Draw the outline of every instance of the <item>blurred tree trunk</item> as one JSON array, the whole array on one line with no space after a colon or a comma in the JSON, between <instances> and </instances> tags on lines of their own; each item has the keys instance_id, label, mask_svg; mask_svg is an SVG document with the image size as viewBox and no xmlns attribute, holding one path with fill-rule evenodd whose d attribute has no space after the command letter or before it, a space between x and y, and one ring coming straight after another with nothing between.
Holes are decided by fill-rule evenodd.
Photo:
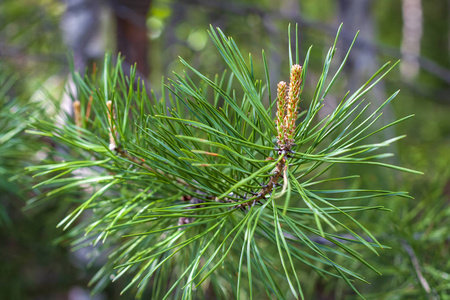
<instances>
[{"instance_id":1,"label":"blurred tree trunk","mask_svg":"<svg viewBox=\"0 0 450 300\"><path fill-rule=\"evenodd\" d=\"M124 56L127 63L131 65L137 62L137 69L142 77L148 77L150 71L148 58L149 48L146 25L146 16L149 10L151 4L151 0L111 0L112 5L117 25L117 32L116 36L117 50L119 52Z\"/></svg>"},{"instance_id":2,"label":"blurred tree trunk","mask_svg":"<svg viewBox=\"0 0 450 300\"><path fill-rule=\"evenodd\" d=\"M375 26L371 6L374 0L338 0L339 19L347 30L355 33L360 30L359 38L368 42L358 45L358 40L348 59L345 69L344 69L347 74L349 90L355 91L359 87L373 74L378 70L380 66L376 58L376 49L370 45L375 45ZM386 98L386 94L384 82L380 81L365 98L371 97L369 102L375 103L370 107L380 107ZM391 122L395 119L390 105L383 109L383 122L378 125L380 127ZM380 132L386 140L395 136L394 128L390 127ZM351 39L342 39L342 50L341 55L345 55L346 52L351 43ZM390 151L394 153L396 152L395 146L391 146ZM393 157L389 162L394 164Z\"/></svg>"},{"instance_id":3,"label":"blurred tree trunk","mask_svg":"<svg viewBox=\"0 0 450 300\"><path fill-rule=\"evenodd\" d=\"M104 51L100 36L101 35L100 28L101 2L98 0L62 0L67 6L66 11L61 21L61 26L66 44L72 49L74 57L74 67L77 72L83 74L90 60L103 56ZM122 54L125 58L125 63L131 66L136 63L138 76L145 80L148 76L150 71L148 59L149 49L146 26L146 16L151 4L151 0L109 0L108 4L111 6L116 22L116 50ZM67 93L63 98L61 105L64 111L72 115L72 101ZM71 78L68 79L67 86L67 90L71 91L72 96L76 94Z\"/></svg>"},{"instance_id":4,"label":"blurred tree trunk","mask_svg":"<svg viewBox=\"0 0 450 300\"><path fill-rule=\"evenodd\" d=\"M402 15L403 19L402 38L401 51L403 59L400 68L401 73L404 78L410 81L417 77L420 67L418 57L420 55L420 51L423 28L422 7L421 0L402 0Z\"/></svg>"},{"instance_id":5,"label":"blurred tree trunk","mask_svg":"<svg viewBox=\"0 0 450 300\"><path fill-rule=\"evenodd\" d=\"M66 5L66 9L64 14L60 21L60 24L65 44L73 51L73 58L74 70L83 75L88 65L88 62L93 59L99 54L103 55L104 50L99 37L101 34L99 29L100 25L100 17L101 3L97 0L62 0ZM72 77L68 76L65 89L68 92L63 95L61 102L61 107L63 111L71 115L73 114L73 104L70 95L76 95L76 89ZM63 114L61 116L61 124L65 123Z\"/></svg>"},{"instance_id":6,"label":"blurred tree trunk","mask_svg":"<svg viewBox=\"0 0 450 300\"><path fill-rule=\"evenodd\" d=\"M374 25L371 9L372 0L339 0L338 2L339 20L348 31L356 34L359 29L360 33L359 38L367 41L370 43L365 43L366 46L362 46L356 45L351 54L348 60L346 71L349 76L349 85L351 90L354 90L362 84L362 79L367 78L366 76L372 74L379 68L376 59L376 53L374 48L366 45L373 45L375 40ZM351 43L351 40L347 39L342 39L343 48L341 54L344 55ZM383 98L384 88L382 85L378 85L375 88L378 98Z\"/></svg>"},{"instance_id":7,"label":"blurred tree trunk","mask_svg":"<svg viewBox=\"0 0 450 300\"><path fill-rule=\"evenodd\" d=\"M99 19L100 13L100 2L97 0L65 0L63 1L66 5L66 10L60 22L61 27L65 44L73 51L74 58L74 66L76 71L83 73L87 65L89 60L94 58L97 54L97 50L103 47L97 42L101 39L98 39L100 23Z\"/></svg>"},{"instance_id":8,"label":"blurred tree trunk","mask_svg":"<svg viewBox=\"0 0 450 300\"><path fill-rule=\"evenodd\" d=\"M367 78L376 72L380 66L377 60L376 49L370 45L375 45L375 26L371 6L374 0L338 0L339 12L339 20L342 21L347 31L356 33L360 29L359 38L367 42L359 44L357 40L348 59L345 70L348 76L350 90L355 90L365 82ZM376 102L375 107L382 105L377 101L384 101L386 98L385 86L382 80L372 90L370 95L372 102ZM345 55L346 52L351 43L351 39L342 39L342 44L341 55ZM386 111L388 115L386 122L393 120L393 115Z\"/></svg>"},{"instance_id":9,"label":"blurred tree trunk","mask_svg":"<svg viewBox=\"0 0 450 300\"><path fill-rule=\"evenodd\" d=\"M350 34L338 40L338 50L337 54L343 59L352 41L353 35L360 31L359 40L366 40L365 44L356 42L344 67L345 77L348 81L347 86L350 91L354 91L362 85L366 79L376 72L379 67L376 60L376 50L369 45L374 45L375 34L374 33L374 22L371 13L371 8L372 0L337 0L338 14L337 18L339 23L343 23L343 29ZM329 94L329 100L325 102L325 107L321 113L321 117L325 117L335 109L341 99L338 99ZM371 94L379 101L383 100L385 95L383 83L381 82L372 89Z\"/></svg>"}]
</instances>

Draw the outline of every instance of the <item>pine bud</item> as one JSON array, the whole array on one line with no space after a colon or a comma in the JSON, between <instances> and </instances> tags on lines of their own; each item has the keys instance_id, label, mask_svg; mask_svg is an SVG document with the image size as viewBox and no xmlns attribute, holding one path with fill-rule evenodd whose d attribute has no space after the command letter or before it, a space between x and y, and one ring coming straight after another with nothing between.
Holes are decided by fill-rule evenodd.
<instances>
[{"instance_id":1,"label":"pine bud","mask_svg":"<svg viewBox=\"0 0 450 300\"><path fill-rule=\"evenodd\" d=\"M74 115L75 123L77 127L81 127L82 123L81 118L81 110L80 108L81 104L79 100L75 100L73 103Z\"/></svg>"},{"instance_id":2,"label":"pine bud","mask_svg":"<svg viewBox=\"0 0 450 300\"><path fill-rule=\"evenodd\" d=\"M286 139L292 139L295 131L295 123L297 118L298 112L297 114L298 105L300 98L302 78L302 67L296 64L292 66L291 71L290 80L290 84L287 103L287 111L288 118L286 118L284 126L287 128L287 134Z\"/></svg>"},{"instance_id":3,"label":"pine bud","mask_svg":"<svg viewBox=\"0 0 450 300\"><path fill-rule=\"evenodd\" d=\"M276 120L278 136L277 137L278 145L281 145L283 143L285 130L284 127L284 121L286 110L287 89L287 85L286 82L282 81L278 83L277 90L277 120Z\"/></svg>"},{"instance_id":4,"label":"pine bud","mask_svg":"<svg viewBox=\"0 0 450 300\"><path fill-rule=\"evenodd\" d=\"M109 128L109 134L110 140L109 149L114 152L117 147L115 140L115 127L112 120L114 117L112 105L112 101L110 99L106 104L107 107L108 119L110 127Z\"/></svg>"}]
</instances>

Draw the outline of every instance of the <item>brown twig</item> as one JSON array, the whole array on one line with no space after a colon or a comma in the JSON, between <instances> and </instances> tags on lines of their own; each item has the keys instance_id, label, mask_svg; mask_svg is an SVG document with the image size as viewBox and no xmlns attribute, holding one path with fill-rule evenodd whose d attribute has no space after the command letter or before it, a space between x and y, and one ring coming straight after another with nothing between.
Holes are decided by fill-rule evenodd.
<instances>
[{"instance_id":1,"label":"brown twig","mask_svg":"<svg viewBox=\"0 0 450 300\"><path fill-rule=\"evenodd\" d=\"M235 208L239 208L244 210L248 207L255 205L257 203L262 203L259 201L265 199L266 195L270 194L273 190L278 184L278 182L285 172L286 166L286 158L283 156L277 164L272 172L273 175L270 178L267 184L264 185L261 190L257 193L253 193L253 197L250 198L246 201L242 203L235 206Z\"/></svg>"},{"instance_id":2,"label":"brown twig","mask_svg":"<svg viewBox=\"0 0 450 300\"><path fill-rule=\"evenodd\" d=\"M259 191L257 195L259 197L255 200L257 201L261 199L264 199L266 195L271 193L273 189L278 183L279 180L283 175L286 165L286 159L283 157L280 161L276 166L273 172L272 172L274 175L270 177L269 182Z\"/></svg>"},{"instance_id":3,"label":"brown twig","mask_svg":"<svg viewBox=\"0 0 450 300\"><path fill-rule=\"evenodd\" d=\"M439 299L436 294L434 290L432 290L429 284L423 275L421 270L419 261L413 249L409 243L405 240L401 240L401 243L403 247L409 256L419 281L422 287L428 295L429 299L436 300L434 299Z\"/></svg>"},{"instance_id":4,"label":"brown twig","mask_svg":"<svg viewBox=\"0 0 450 300\"><path fill-rule=\"evenodd\" d=\"M111 151L113 151L121 157L122 157L128 160L153 173L156 173L166 178L170 175L161 170L152 168L151 166L147 164L145 159L136 157L131 155L129 152L122 148L117 146ZM194 187L195 187L183 180L172 175L171 174L172 180L173 180L179 184L184 185L188 185Z\"/></svg>"},{"instance_id":5,"label":"brown twig","mask_svg":"<svg viewBox=\"0 0 450 300\"><path fill-rule=\"evenodd\" d=\"M127 151L121 147L116 144L116 134L115 125L113 124L113 120L115 116L114 110L112 105L112 101L108 100L106 104L107 108L108 119L109 125L109 134L110 140L109 149L117 154L122 157L153 173L161 175L164 177L168 177L168 174L160 170L156 170L146 163L145 159L133 156ZM180 184L189 185L186 181L172 176L173 180Z\"/></svg>"},{"instance_id":6,"label":"brown twig","mask_svg":"<svg viewBox=\"0 0 450 300\"><path fill-rule=\"evenodd\" d=\"M203 205L198 205L200 204L205 202L205 201L196 197L193 197L189 195L185 195L180 199L183 201L188 201L188 202L193 205L186 208L188 210L193 209L197 207L203 207ZM188 217L182 216L184 217L180 217L178 221L178 226L179 226L192 223L192 222L196 219L192 217ZM179 230L182 230L183 228L184 227L180 227ZM197 193L202 193L201 191L197 191Z\"/></svg>"}]
</instances>

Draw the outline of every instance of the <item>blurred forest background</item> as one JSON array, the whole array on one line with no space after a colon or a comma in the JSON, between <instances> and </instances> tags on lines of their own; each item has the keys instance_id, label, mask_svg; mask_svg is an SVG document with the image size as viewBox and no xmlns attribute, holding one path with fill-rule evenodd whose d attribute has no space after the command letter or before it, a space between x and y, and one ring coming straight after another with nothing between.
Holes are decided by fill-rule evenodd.
<instances>
[{"instance_id":1,"label":"blurred forest background","mask_svg":"<svg viewBox=\"0 0 450 300\"><path fill-rule=\"evenodd\" d=\"M450 0L331 0L311 1L289 0L243 0L239 1L197 0L176 1L170 0L0 0L0 294L2 299L90 299L87 283L96 270L87 268L89 260L82 249L73 251L56 225L67 211L56 201L39 206L33 206L32 180L23 167L37 162L50 145L26 134L21 112L11 102L31 107L44 99L53 99L70 108L63 91L71 88L70 65L80 72L93 72L101 66L105 52L122 53L126 64L137 64L139 74L158 95L162 79L181 71L180 56L202 72L211 75L223 71L224 66L207 33L209 24L219 27L228 35L233 37L244 54L251 52L255 62L255 72L264 78L260 49L266 50L273 92L277 81L285 79L289 71L287 24L299 24L299 43L305 54L310 45L314 45L303 101L307 102L321 69L325 53L332 44L339 24L344 23L337 54L343 56L357 31L361 31L340 83L342 90L334 90L326 105L334 106L348 90L354 90L367 80L385 61L403 61L368 97L371 102L382 101L396 90L401 89L399 96L385 111L385 122L414 113L416 117L392 129L408 137L392 147L395 164L425 172L423 176L410 175L404 176L383 169L367 176L374 185L409 191L415 200L401 199L380 203L393 211L375 214L363 213L358 217L383 244L393 248L382 252L380 258L367 252L366 257L382 272L383 276L363 271L371 285L357 284L363 294L372 299L450 299L450 120ZM345 283L323 280L313 273L309 279L316 290L316 299L337 299L349 292ZM116 283L92 299L118 299L121 286Z\"/></svg>"}]
</instances>

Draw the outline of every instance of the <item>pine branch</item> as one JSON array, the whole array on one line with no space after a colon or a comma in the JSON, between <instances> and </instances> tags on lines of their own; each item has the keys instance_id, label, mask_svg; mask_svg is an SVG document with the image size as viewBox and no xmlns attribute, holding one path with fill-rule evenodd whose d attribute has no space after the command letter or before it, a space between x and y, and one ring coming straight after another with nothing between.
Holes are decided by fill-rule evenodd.
<instances>
[{"instance_id":1,"label":"pine branch","mask_svg":"<svg viewBox=\"0 0 450 300\"><path fill-rule=\"evenodd\" d=\"M182 60L190 71L178 76L164 87L161 98L149 98L144 86L135 78L136 72L132 69L128 78L123 71L119 60L115 67L107 55L101 77L73 75L79 97L75 106L75 119L62 127L49 120L36 120L34 133L50 137L59 145L65 145L64 160L28 168L44 178L36 187L48 185L55 188L46 194L47 198L82 189L81 198L74 198L74 208L59 225L69 228L72 236L78 236L77 244L83 245L94 240L94 245L111 253L105 265L92 280L99 292L107 278L129 277L124 292L132 288L138 297L142 297L147 285L153 285L153 298L192 298L196 289L210 290L211 286L220 287L227 281L228 287L221 291L223 299L242 295L256 297L265 292L269 297L286 298L288 293L304 299L303 276L312 270L320 274L341 278L357 293L352 280L366 281L360 275L344 267L341 262L357 262L373 271L378 272L354 247L362 246L375 253L377 248L385 248L370 231L354 217L356 212L385 209L381 206L365 205L360 202L379 197L409 197L406 192L341 187L359 176L334 176L333 170L340 164L358 164L364 167L364 174L371 164L408 172L417 172L379 161L390 154L379 152L402 136L378 143L366 143L368 138L406 118L378 129L371 127L379 120L381 107L367 117L362 97L391 70L386 64L354 94L345 96L335 111L324 119L317 120L324 101L339 76L348 55L329 81L329 75L336 44L329 51L312 100L300 102L309 60L309 51L300 67L298 47L295 54L296 64L292 64L289 87L285 82L278 85L276 116L272 116L271 109L263 106L264 88L251 69L252 61L245 61L236 44L218 29L211 28L210 35L231 72L229 76L209 78ZM93 215L81 221L77 219L88 209ZM239 90L231 90L234 78L239 85ZM382 106L386 105L396 96L395 92ZM298 114L300 103L304 106L303 112ZM348 201L358 205L342 205Z\"/></svg>"}]
</instances>

